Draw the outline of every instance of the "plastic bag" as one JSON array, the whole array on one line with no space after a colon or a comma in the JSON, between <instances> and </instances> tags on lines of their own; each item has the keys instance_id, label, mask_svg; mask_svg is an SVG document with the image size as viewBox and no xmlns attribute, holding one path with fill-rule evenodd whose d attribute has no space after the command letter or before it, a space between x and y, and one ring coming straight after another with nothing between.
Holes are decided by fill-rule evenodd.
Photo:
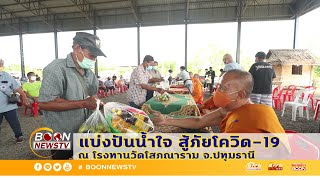
<instances>
[{"instance_id":1,"label":"plastic bag","mask_svg":"<svg viewBox=\"0 0 320 180\"><path fill-rule=\"evenodd\" d=\"M111 132L111 131L103 115L99 109L100 101L101 100L97 100L97 107L95 111L92 114L80 127L78 131L80 133L104 133Z\"/></svg>"},{"instance_id":2,"label":"plastic bag","mask_svg":"<svg viewBox=\"0 0 320 180\"><path fill-rule=\"evenodd\" d=\"M152 122L146 113L138 109L129 106L124 104L114 102L110 102L104 105L104 113L106 117L107 123L108 123L112 133L133 133L146 132L150 132L154 131L154 126Z\"/></svg>"},{"instance_id":3,"label":"plastic bag","mask_svg":"<svg viewBox=\"0 0 320 180\"><path fill-rule=\"evenodd\" d=\"M169 101L171 96L169 93L166 92L162 94L157 94L155 97L155 99L162 102L167 101Z\"/></svg>"}]
</instances>

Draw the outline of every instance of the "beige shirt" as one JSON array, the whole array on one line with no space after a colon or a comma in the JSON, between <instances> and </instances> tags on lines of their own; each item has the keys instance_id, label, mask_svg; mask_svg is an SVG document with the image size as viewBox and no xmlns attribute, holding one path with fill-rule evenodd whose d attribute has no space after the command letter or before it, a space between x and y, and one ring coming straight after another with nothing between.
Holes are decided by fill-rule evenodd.
<instances>
[{"instance_id":1,"label":"beige shirt","mask_svg":"<svg viewBox=\"0 0 320 180\"><path fill-rule=\"evenodd\" d=\"M153 70L148 71L148 72L151 76L153 78L159 78L160 80L161 76L161 73L157 70L151 69ZM154 88L157 84L161 84L159 83L149 83L150 86L154 86Z\"/></svg>"}]
</instances>

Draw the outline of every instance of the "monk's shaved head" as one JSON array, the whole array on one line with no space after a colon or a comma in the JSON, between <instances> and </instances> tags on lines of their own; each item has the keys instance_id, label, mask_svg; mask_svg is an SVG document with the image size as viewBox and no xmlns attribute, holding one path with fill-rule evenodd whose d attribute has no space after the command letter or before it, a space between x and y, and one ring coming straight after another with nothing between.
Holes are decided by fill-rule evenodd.
<instances>
[{"instance_id":1,"label":"monk's shaved head","mask_svg":"<svg viewBox=\"0 0 320 180\"><path fill-rule=\"evenodd\" d=\"M227 71L223 76L223 81L228 82L232 85L239 90L244 90L245 92L245 97L248 98L249 98L251 93L253 89L253 80L252 75L248 72L236 69L232 69L234 70Z\"/></svg>"},{"instance_id":2,"label":"monk's shaved head","mask_svg":"<svg viewBox=\"0 0 320 180\"><path fill-rule=\"evenodd\" d=\"M193 77L197 79L199 79L199 74L194 74L194 76Z\"/></svg>"}]
</instances>

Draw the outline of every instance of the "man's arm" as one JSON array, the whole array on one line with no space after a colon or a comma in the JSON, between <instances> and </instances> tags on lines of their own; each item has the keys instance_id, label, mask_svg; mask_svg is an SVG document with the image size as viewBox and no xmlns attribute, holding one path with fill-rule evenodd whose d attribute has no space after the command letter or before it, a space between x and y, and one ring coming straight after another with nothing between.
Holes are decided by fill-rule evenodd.
<instances>
[{"instance_id":1,"label":"man's arm","mask_svg":"<svg viewBox=\"0 0 320 180\"><path fill-rule=\"evenodd\" d=\"M138 69L135 69L137 70L133 72L132 77L135 81L137 85L141 86L141 88L152 91L156 91L160 93L163 93L163 89L159 88L157 88L147 85L147 84L151 78L152 79L153 79L149 73L147 72L146 74L142 71ZM144 78L144 76L147 76L147 78ZM148 81L145 80L148 79Z\"/></svg>"},{"instance_id":2,"label":"man's arm","mask_svg":"<svg viewBox=\"0 0 320 180\"><path fill-rule=\"evenodd\" d=\"M250 72L253 77L255 71L255 67L256 66L252 65L249 70L249 74Z\"/></svg>"},{"instance_id":3,"label":"man's arm","mask_svg":"<svg viewBox=\"0 0 320 180\"><path fill-rule=\"evenodd\" d=\"M155 83L163 81L162 80L158 78L152 78L148 80L148 83Z\"/></svg>"},{"instance_id":4,"label":"man's arm","mask_svg":"<svg viewBox=\"0 0 320 180\"><path fill-rule=\"evenodd\" d=\"M158 113L153 114L157 117L152 119L155 124L160 125L173 126L190 129L200 129L206 127L219 125L220 123L226 115L227 114L225 110L221 108L218 109L206 115L201 117L187 118L176 119L170 118L165 118L162 114Z\"/></svg>"},{"instance_id":5,"label":"man's arm","mask_svg":"<svg viewBox=\"0 0 320 180\"><path fill-rule=\"evenodd\" d=\"M11 76L10 75L10 79L12 82L12 88L14 91L19 93L20 95L20 99L21 97L22 102L25 106L29 106L30 105L28 101L27 97L19 83Z\"/></svg>"},{"instance_id":6,"label":"man's arm","mask_svg":"<svg viewBox=\"0 0 320 180\"><path fill-rule=\"evenodd\" d=\"M21 87L20 87L15 90L15 91L19 93L21 98L22 102L25 106L29 106L30 105L27 98L26 94L24 92Z\"/></svg>"},{"instance_id":7,"label":"man's arm","mask_svg":"<svg viewBox=\"0 0 320 180\"><path fill-rule=\"evenodd\" d=\"M151 91L156 91L160 93L164 90L163 89L154 87L144 84L137 84L141 86L141 88Z\"/></svg>"},{"instance_id":8,"label":"man's arm","mask_svg":"<svg viewBox=\"0 0 320 180\"><path fill-rule=\"evenodd\" d=\"M55 111L57 112L69 110L86 108L89 109L94 110L96 107L96 102L97 98L94 96L92 96L84 100L80 100L76 101L66 100L62 98L56 98L55 100L48 102L40 102L39 105L40 109L47 111Z\"/></svg>"}]
</instances>

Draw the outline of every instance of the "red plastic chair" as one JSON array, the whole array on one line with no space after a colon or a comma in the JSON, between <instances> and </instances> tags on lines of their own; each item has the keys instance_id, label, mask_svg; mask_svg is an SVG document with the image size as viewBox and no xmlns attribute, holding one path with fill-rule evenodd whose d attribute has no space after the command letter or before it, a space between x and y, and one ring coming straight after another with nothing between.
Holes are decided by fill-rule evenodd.
<instances>
[{"instance_id":1,"label":"red plastic chair","mask_svg":"<svg viewBox=\"0 0 320 180\"><path fill-rule=\"evenodd\" d=\"M24 114L26 117L28 109L30 109L30 112L32 116L37 117L38 115L38 109L39 111L38 106L38 102L34 102L33 104L32 102L32 108L26 106L25 109Z\"/></svg>"},{"instance_id":2,"label":"red plastic chair","mask_svg":"<svg viewBox=\"0 0 320 180\"><path fill-rule=\"evenodd\" d=\"M99 89L97 94L98 98L103 98L108 97L108 96L107 92L103 91L105 90Z\"/></svg>"},{"instance_id":3,"label":"red plastic chair","mask_svg":"<svg viewBox=\"0 0 320 180\"><path fill-rule=\"evenodd\" d=\"M122 80L118 80L116 84L116 88L117 87L119 92L122 93L126 92L127 88L123 81Z\"/></svg>"},{"instance_id":4,"label":"red plastic chair","mask_svg":"<svg viewBox=\"0 0 320 180\"><path fill-rule=\"evenodd\" d=\"M275 108L275 109L279 110L279 106L280 106L280 110L282 110L281 96L282 94L283 88L282 88L279 86L277 86L274 90L273 88L272 97L273 104Z\"/></svg>"},{"instance_id":5,"label":"red plastic chair","mask_svg":"<svg viewBox=\"0 0 320 180\"><path fill-rule=\"evenodd\" d=\"M124 85L124 91L125 93L128 89L128 86L126 85Z\"/></svg>"},{"instance_id":6,"label":"red plastic chair","mask_svg":"<svg viewBox=\"0 0 320 180\"><path fill-rule=\"evenodd\" d=\"M284 131L286 132L289 142L291 150L291 153L289 157L290 159L299 160L319 160L320 158L320 146L318 143L306 136L301 133L299 133L295 131L289 130Z\"/></svg>"},{"instance_id":7,"label":"red plastic chair","mask_svg":"<svg viewBox=\"0 0 320 180\"><path fill-rule=\"evenodd\" d=\"M114 91L113 89L109 89L110 93L110 95L115 95L116 93L116 91L117 87L115 87Z\"/></svg>"},{"instance_id":8,"label":"red plastic chair","mask_svg":"<svg viewBox=\"0 0 320 180\"><path fill-rule=\"evenodd\" d=\"M287 101L285 100L292 101L294 100L294 94L296 90L297 87L294 85L290 85L287 89L285 93L283 93L283 103Z\"/></svg>"},{"instance_id":9,"label":"red plastic chair","mask_svg":"<svg viewBox=\"0 0 320 180\"><path fill-rule=\"evenodd\" d=\"M308 96L310 96L311 106L314 111L316 110L316 104L314 102L314 94L316 90L316 87L312 86L306 86L305 89L313 90L313 93ZM302 99L304 95L303 93L302 97Z\"/></svg>"}]
</instances>

